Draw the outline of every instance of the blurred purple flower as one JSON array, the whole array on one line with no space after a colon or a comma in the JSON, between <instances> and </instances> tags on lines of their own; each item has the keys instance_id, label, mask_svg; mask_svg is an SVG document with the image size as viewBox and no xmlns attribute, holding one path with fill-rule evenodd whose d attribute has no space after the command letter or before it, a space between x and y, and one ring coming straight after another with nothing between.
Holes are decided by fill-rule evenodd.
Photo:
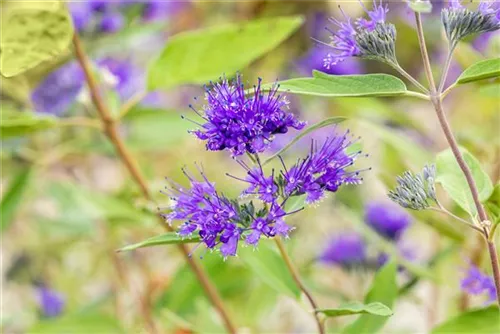
<instances>
[{"instance_id":1,"label":"blurred purple flower","mask_svg":"<svg viewBox=\"0 0 500 334\"><path fill-rule=\"evenodd\" d=\"M398 206L389 202L377 202L373 201L366 205L365 210L365 222L375 230L382 236L392 240L398 240L402 234L408 227L412 220L411 216L404 210L403 210Z\"/></svg>"},{"instance_id":2,"label":"blurred purple flower","mask_svg":"<svg viewBox=\"0 0 500 334\"><path fill-rule=\"evenodd\" d=\"M113 5L113 2L108 0L87 0L89 4L93 11L99 12L103 12L108 9L110 8L108 7Z\"/></svg>"},{"instance_id":3,"label":"blurred purple flower","mask_svg":"<svg viewBox=\"0 0 500 334\"><path fill-rule=\"evenodd\" d=\"M43 317L51 318L59 316L63 311L65 303L63 296L59 293L43 285L37 287L38 300Z\"/></svg>"},{"instance_id":4,"label":"blurred purple flower","mask_svg":"<svg viewBox=\"0 0 500 334\"><path fill-rule=\"evenodd\" d=\"M400 245L397 245L398 254L403 258L406 260L410 261L414 261L415 257L414 248L407 248ZM377 267L379 268L386 264L390 259L391 257L392 256L387 253L383 252L378 255L377 260ZM403 271L406 269L401 265L398 266L398 271Z\"/></svg>"},{"instance_id":5,"label":"blurred purple flower","mask_svg":"<svg viewBox=\"0 0 500 334\"><path fill-rule=\"evenodd\" d=\"M125 22L124 18L122 14L118 12L106 12L102 17L100 22L99 25L99 30L102 32L108 33L112 33L117 31L123 28Z\"/></svg>"},{"instance_id":6,"label":"blurred purple flower","mask_svg":"<svg viewBox=\"0 0 500 334\"><path fill-rule=\"evenodd\" d=\"M75 100L83 86L84 82L84 74L80 66L75 62L70 62L57 69L48 75L33 91L31 97L36 112L47 113L59 116L67 110Z\"/></svg>"},{"instance_id":7,"label":"blurred purple flower","mask_svg":"<svg viewBox=\"0 0 500 334\"><path fill-rule=\"evenodd\" d=\"M116 81L114 86L122 100L126 100L145 87L144 77L140 69L130 62L126 60L108 57L98 60L97 64L100 68L105 69L113 75Z\"/></svg>"},{"instance_id":8,"label":"blurred purple flower","mask_svg":"<svg viewBox=\"0 0 500 334\"><path fill-rule=\"evenodd\" d=\"M176 1L154 0L149 1L145 1L144 7L142 15L143 19L147 21L161 20L176 14L181 10L186 7L188 1Z\"/></svg>"},{"instance_id":9,"label":"blurred purple flower","mask_svg":"<svg viewBox=\"0 0 500 334\"><path fill-rule=\"evenodd\" d=\"M254 88L254 92L247 97L241 77L239 73L233 83L224 78L222 82L213 84L210 88L206 87L206 104L203 108L203 114L190 106L206 123L200 125L200 129L192 131L199 139L207 141L206 148L213 151L229 149L234 157L246 153L255 153L264 151L272 140L275 134L287 133L290 127L301 130L306 124L296 119L294 115L287 110L288 102L285 97L279 94L276 86L264 94L261 89L261 78Z\"/></svg>"},{"instance_id":10,"label":"blurred purple flower","mask_svg":"<svg viewBox=\"0 0 500 334\"><path fill-rule=\"evenodd\" d=\"M489 302L493 302L496 298L496 290L493 278L489 276L482 273L478 268L471 264L466 276L461 281L461 289L467 293L474 295L479 295L485 293L487 293L489 297Z\"/></svg>"},{"instance_id":11,"label":"blurred purple flower","mask_svg":"<svg viewBox=\"0 0 500 334\"><path fill-rule=\"evenodd\" d=\"M319 261L326 264L334 264L349 267L364 264L367 258L366 253L366 246L365 242L361 236L355 233L346 233L335 237L330 240L318 258Z\"/></svg>"},{"instance_id":12,"label":"blurred purple flower","mask_svg":"<svg viewBox=\"0 0 500 334\"><path fill-rule=\"evenodd\" d=\"M91 21L92 17L92 8L90 7L88 2L81 2L70 1L68 4L69 11L73 20L74 25L77 31L80 32L84 31L89 25Z\"/></svg>"},{"instance_id":13,"label":"blurred purple flower","mask_svg":"<svg viewBox=\"0 0 500 334\"><path fill-rule=\"evenodd\" d=\"M312 141L310 151L307 157L299 161L288 170L282 160L284 171L282 171L283 185L283 192L286 197L295 196L306 194L306 203L313 203L318 201L323 198L325 191L332 192L336 192L341 185L346 184L360 184L362 179L359 175L360 171L348 171L347 168L353 165L355 161L361 152L360 151L349 154L345 151L352 143L349 137L349 130L344 135L327 138L319 148L318 142Z\"/></svg>"}]
</instances>

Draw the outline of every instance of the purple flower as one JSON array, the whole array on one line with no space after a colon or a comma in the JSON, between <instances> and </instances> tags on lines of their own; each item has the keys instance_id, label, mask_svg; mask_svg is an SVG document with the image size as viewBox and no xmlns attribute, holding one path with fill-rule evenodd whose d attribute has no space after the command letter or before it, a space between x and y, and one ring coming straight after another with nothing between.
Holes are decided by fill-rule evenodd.
<instances>
[{"instance_id":1,"label":"purple flower","mask_svg":"<svg viewBox=\"0 0 500 334\"><path fill-rule=\"evenodd\" d=\"M103 16L99 25L99 30L102 32L111 33L115 32L119 30L124 27L125 21L123 15L117 12L108 12L103 15Z\"/></svg>"},{"instance_id":2,"label":"purple flower","mask_svg":"<svg viewBox=\"0 0 500 334\"><path fill-rule=\"evenodd\" d=\"M337 27L336 31L326 28L330 33L330 43L322 43L332 48L334 52L328 54L324 59L324 67L327 68L336 65L341 62L350 57L366 57L379 59L388 62L395 62L395 46L396 32L394 26L385 22L388 11L388 5L378 4L374 1L373 8L371 11L364 8L369 18L358 18L353 25L350 18L341 10L344 20L342 21L332 18L329 20Z\"/></svg>"},{"instance_id":3,"label":"purple flower","mask_svg":"<svg viewBox=\"0 0 500 334\"><path fill-rule=\"evenodd\" d=\"M144 89L145 83L144 78L141 74L141 70L128 61L109 57L101 59L97 62L99 67L108 70L113 75L116 80L114 87L122 100L126 100L142 89Z\"/></svg>"},{"instance_id":4,"label":"purple flower","mask_svg":"<svg viewBox=\"0 0 500 334\"><path fill-rule=\"evenodd\" d=\"M275 134L286 133L290 127L300 130L304 127L305 123L297 120L293 114L287 111L288 102L284 96L278 94L276 85L267 93L262 92L260 79L251 96L247 97L241 80L241 76L237 75L236 79L233 83L224 78L221 83L216 83L210 88L206 88L206 104L203 108L203 114L191 107L206 123L200 124L201 128L192 132L200 139L206 141L206 149L215 151L227 149L231 151L233 156L237 156L246 152L255 153L264 151L272 140Z\"/></svg>"},{"instance_id":5,"label":"purple flower","mask_svg":"<svg viewBox=\"0 0 500 334\"><path fill-rule=\"evenodd\" d=\"M474 295L479 295L485 293L487 293L489 297L489 302L493 302L496 298L496 290L493 278L489 276L484 274L475 266L471 265L467 272L467 276L461 280L461 289L467 293Z\"/></svg>"},{"instance_id":6,"label":"purple flower","mask_svg":"<svg viewBox=\"0 0 500 334\"><path fill-rule=\"evenodd\" d=\"M267 203L271 203L275 201L277 196L278 188L275 182L274 177L274 170L271 175L272 176L266 177L260 164L258 167L251 168L246 164L242 161L237 161L247 172L247 176L243 179L227 174L229 176L238 180L248 183L249 187L242 192L242 196L244 196L252 194L257 195L262 200Z\"/></svg>"},{"instance_id":7,"label":"purple flower","mask_svg":"<svg viewBox=\"0 0 500 334\"><path fill-rule=\"evenodd\" d=\"M93 11L99 12L103 12L107 10L112 3L108 0L90 0L88 2Z\"/></svg>"},{"instance_id":8,"label":"purple flower","mask_svg":"<svg viewBox=\"0 0 500 334\"><path fill-rule=\"evenodd\" d=\"M78 32L82 32L87 28L91 21L92 17L92 8L90 7L88 2L78 2L72 1L68 3L68 8L72 18L75 27Z\"/></svg>"},{"instance_id":9,"label":"purple flower","mask_svg":"<svg viewBox=\"0 0 500 334\"><path fill-rule=\"evenodd\" d=\"M318 47L314 47L303 57L297 62L297 67L300 72L306 75L310 75L313 70L318 70L328 74L345 75L363 73L361 64L356 59L347 59L340 63L335 63L335 58L325 49Z\"/></svg>"},{"instance_id":10,"label":"purple flower","mask_svg":"<svg viewBox=\"0 0 500 334\"><path fill-rule=\"evenodd\" d=\"M392 240L397 240L407 228L411 222L411 216L405 211L395 204L388 202L370 202L365 208L365 222L381 235Z\"/></svg>"},{"instance_id":11,"label":"purple flower","mask_svg":"<svg viewBox=\"0 0 500 334\"><path fill-rule=\"evenodd\" d=\"M59 316L63 311L65 303L63 296L59 293L43 285L37 287L38 300L43 317L51 318Z\"/></svg>"},{"instance_id":12,"label":"purple flower","mask_svg":"<svg viewBox=\"0 0 500 334\"><path fill-rule=\"evenodd\" d=\"M284 186L283 192L286 197L306 194L306 203L313 203L323 198L325 191L332 192L336 192L341 185L346 184L359 184L363 181L359 176L359 171L350 172L345 169L352 166L361 152L350 153L346 153L346 149L353 143L349 140L349 130L344 135L327 138L320 148L317 142L312 141L311 148L308 156L304 159L300 160L288 170L283 164L285 170L282 174Z\"/></svg>"},{"instance_id":13,"label":"purple flower","mask_svg":"<svg viewBox=\"0 0 500 334\"><path fill-rule=\"evenodd\" d=\"M174 15L181 10L187 5L187 0L186 2L178 1L152 0L145 2L143 11L142 16L144 20L148 21L159 20L164 19L170 16Z\"/></svg>"},{"instance_id":14,"label":"purple flower","mask_svg":"<svg viewBox=\"0 0 500 334\"><path fill-rule=\"evenodd\" d=\"M335 264L347 267L351 267L365 263L367 258L366 253L366 243L360 235L353 233L346 233L333 238L329 241L323 251L318 258L319 261L326 264Z\"/></svg>"},{"instance_id":15,"label":"purple flower","mask_svg":"<svg viewBox=\"0 0 500 334\"><path fill-rule=\"evenodd\" d=\"M31 95L31 99L36 111L43 113L48 113L59 116L67 110L75 100L84 84L84 74L80 66L75 61L62 66L51 73L35 88Z\"/></svg>"},{"instance_id":16,"label":"purple flower","mask_svg":"<svg viewBox=\"0 0 500 334\"><path fill-rule=\"evenodd\" d=\"M255 213L254 203L242 204L235 200L230 200L216 191L215 184L209 181L200 169L203 180L199 181L183 170L190 182L190 188L186 189L174 183L167 190L166 194L170 196L172 203L169 208L170 212L163 215L170 223L175 220L181 220L185 222L178 228L178 235L187 236L197 232L207 249L214 249L218 247L223 257L236 255L239 239L245 239L247 244L256 246L262 235L269 238L277 236L287 237L292 228L284 222L284 217L290 213L286 213L282 207L285 203L279 204L275 201Z\"/></svg>"}]
</instances>

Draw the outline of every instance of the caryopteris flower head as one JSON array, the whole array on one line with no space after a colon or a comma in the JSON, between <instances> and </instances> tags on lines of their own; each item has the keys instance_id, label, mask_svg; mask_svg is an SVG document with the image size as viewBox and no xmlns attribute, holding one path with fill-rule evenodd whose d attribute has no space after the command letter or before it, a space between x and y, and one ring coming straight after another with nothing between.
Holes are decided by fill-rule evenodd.
<instances>
[{"instance_id":1,"label":"caryopteris flower head","mask_svg":"<svg viewBox=\"0 0 500 334\"><path fill-rule=\"evenodd\" d=\"M328 54L324 61L325 67L334 65L345 60L347 57L356 57L371 58L387 62L396 63L395 51L396 31L394 26L386 22L386 18L388 11L387 5L378 4L374 2L373 9L370 11L365 8L368 18L360 18L355 21L355 25L353 25L350 18L342 11L344 18L344 22L333 18L329 20L339 28L335 31L327 29L331 34L330 41L327 45L334 49L335 53Z\"/></svg>"},{"instance_id":2,"label":"caryopteris flower head","mask_svg":"<svg viewBox=\"0 0 500 334\"><path fill-rule=\"evenodd\" d=\"M414 176L411 172L407 171L401 176L397 176L397 187L388 194L389 198L403 207L415 210L420 210L428 208L430 206L429 202L437 202L434 185L435 175L435 165L425 166L422 174L416 174Z\"/></svg>"},{"instance_id":3,"label":"caryopteris flower head","mask_svg":"<svg viewBox=\"0 0 500 334\"><path fill-rule=\"evenodd\" d=\"M462 39L469 35L474 34L483 33L500 29L500 10L497 3L489 1L481 1L476 11L473 11L463 6L459 0L452 0L448 8L444 8L441 13L441 17L447 37L451 45L454 46Z\"/></svg>"},{"instance_id":4,"label":"caryopteris flower head","mask_svg":"<svg viewBox=\"0 0 500 334\"><path fill-rule=\"evenodd\" d=\"M190 188L184 188L179 185L172 183L165 193L171 197L171 204L169 208L169 213L162 215L170 223L175 220L185 221L178 229L178 235L187 236L197 232L203 244L209 249L218 249L224 258L236 255L239 241L244 239L247 244L256 246L262 236L270 238L278 235L283 237L287 237L292 228L284 222L284 217L289 214L282 209L284 203L279 204L276 196L270 205L265 205L261 210L256 210L253 202L242 204L235 200L230 200L216 190L214 183L210 182L200 170L203 180L199 181L184 171L190 182Z\"/></svg>"},{"instance_id":5,"label":"caryopteris flower head","mask_svg":"<svg viewBox=\"0 0 500 334\"><path fill-rule=\"evenodd\" d=\"M359 184L363 181L359 175L361 171L349 171L348 168L353 165L355 161L362 152L347 153L346 150L352 143L349 137L349 130L344 135L327 138L320 147L317 142L312 142L310 151L307 157L299 161L288 170L283 164L285 170L282 173L283 192L286 197L306 194L306 203L312 203L316 202L324 197L325 192L336 192L342 184Z\"/></svg>"},{"instance_id":6,"label":"caryopteris flower head","mask_svg":"<svg viewBox=\"0 0 500 334\"><path fill-rule=\"evenodd\" d=\"M246 152L251 153L262 152L273 139L275 134L286 133L290 127L301 130L306 124L296 119L294 115L287 110L288 102L286 98L278 93L276 85L266 93L262 92L260 79L250 96L246 96L244 86L241 80L241 76L237 75L233 83L224 78L220 83L213 84L210 88L206 87L206 104L203 108L203 113L195 112L205 120L200 129L193 132L198 138L207 142L206 146L208 150L230 150L235 157Z\"/></svg>"},{"instance_id":7,"label":"caryopteris flower head","mask_svg":"<svg viewBox=\"0 0 500 334\"><path fill-rule=\"evenodd\" d=\"M319 261L326 264L334 264L346 267L351 267L363 264L367 261L366 248L366 244L364 240L360 235L353 233L345 233L331 239L326 246L318 258Z\"/></svg>"},{"instance_id":8,"label":"caryopteris flower head","mask_svg":"<svg viewBox=\"0 0 500 334\"><path fill-rule=\"evenodd\" d=\"M37 287L37 291L39 304L42 316L48 318L53 318L59 316L63 312L65 304L65 300L63 295L43 284Z\"/></svg>"}]
</instances>

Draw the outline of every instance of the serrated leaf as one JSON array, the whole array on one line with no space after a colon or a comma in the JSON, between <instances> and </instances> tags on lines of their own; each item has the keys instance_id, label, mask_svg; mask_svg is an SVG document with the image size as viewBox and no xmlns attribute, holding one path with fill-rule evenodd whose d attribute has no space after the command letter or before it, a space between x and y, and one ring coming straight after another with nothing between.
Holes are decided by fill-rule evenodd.
<instances>
[{"instance_id":1,"label":"serrated leaf","mask_svg":"<svg viewBox=\"0 0 500 334\"><path fill-rule=\"evenodd\" d=\"M276 251L275 251L265 242L261 241L257 249L253 249L253 247L240 248L239 252L239 256L251 271L257 276L261 278L263 282L278 292L295 298L299 297L301 292L294 281L283 260Z\"/></svg>"},{"instance_id":2,"label":"serrated leaf","mask_svg":"<svg viewBox=\"0 0 500 334\"><path fill-rule=\"evenodd\" d=\"M14 137L23 136L32 133L49 129L57 126L57 118L49 115L43 115L24 112L20 113L10 114L11 117L4 118L3 114L0 124L0 138L4 139Z\"/></svg>"},{"instance_id":3,"label":"serrated leaf","mask_svg":"<svg viewBox=\"0 0 500 334\"><path fill-rule=\"evenodd\" d=\"M12 220L15 212L21 202L23 196L26 191L32 172L31 168L28 167L20 171L12 181L9 185L9 187L3 195L0 205L0 232L9 227Z\"/></svg>"},{"instance_id":4,"label":"serrated leaf","mask_svg":"<svg viewBox=\"0 0 500 334\"><path fill-rule=\"evenodd\" d=\"M372 303L368 304L364 304L359 302L351 302L340 306L336 308L326 309L320 309L316 312L321 313L329 317L335 317L348 315L363 314L369 314L377 316L387 317L392 315L393 313L390 308L381 303L377 302Z\"/></svg>"},{"instance_id":5,"label":"serrated leaf","mask_svg":"<svg viewBox=\"0 0 500 334\"><path fill-rule=\"evenodd\" d=\"M147 239L141 242L126 246L118 249L119 252L135 250L135 249L155 246L176 244L189 243L200 242L200 237L196 235L185 237L180 236L175 232L169 232L164 234Z\"/></svg>"},{"instance_id":6,"label":"serrated leaf","mask_svg":"<svg viewBox=\"0 0 500 334\"><path fill-rule=\"evenodd\" d=\"M466 334L473 333L477 334L484 333L500 333L500 312L497 306L492 306L487 308L477 310L473 310L459 315L458 316L439 325L432 330L432 334L439 334L446 333L455 334L462 333Z\"/></svg>"},{"instance_id":7,"label":"serrated leaf","mask_svg":"<svg viewBox=\"0 0 500 334\"><path fill-rule=\"evenodd\" d=\"M222 75L230 76L242 69L258 58L273 49L291 35L303 22L303 18L299 16L286 17L257 20L242 24L232 24L210 28L202 30L182 33L170 38L160 57L151 64L148 73L148 86L150 90L171 88L183 84L202 84L218 78Z\"/></svg>"},{"instance_id":8,"label":"serrated leaf","mask_svg":"<svg viewBox=\"0 0 500 334\"><path fill-rule=\"evenodd\" d=\"M436 182L441 184L447 193L460 207L473 216L477 214L477 212L467 181L454 156L450 148L438 154L436 159L437 173ZM493 185L487 173L482 168L478 160L464 148L460 148L464 159L470 169L478 190L480 202L486 201L491 195L493 191Z\"/></svg>"},{"instance_id":9,"label":"serrated leaf","mask_svg":"<svg viewBox=\"0 0 500 334\"><path fill-rule=\"evenodd\" d=\"M368 304L369 303L380 302L390 308L392 308L397 297L397 291L398 289L396 281L397 267L396 263L391 261L382 267L375 276L370 290L366 296L364 302ZM345 328L342 332L345 333L355 334L362 333L375 333L381 329L387 320L387 318L377 316L370 314L363 314L354 322Z\"/></svg>"},{"instance_id":10,"label":"serrated leaf","mask_svg":"<svg viewBox=\"0 0 500 334\"><path fill-rule=\"evenodd\" d=\"M287 92L293 94L332 97L363 97L386 96L395 96L404 95L407 91L405 84L398 78L390 75L384 74L350 75L330 75L317 71L313 71L313 77L297 78L278 82L279 85L278 90L282 92ZM270 89L274 84L271 83L263 85L262 89Z\"/></svg>"},{"instance_id":11,"label":"serrated leaf","mask_svg":"<svg viewBox=\"0 0 500 334\"><path fill-rule=\"evenodd\" d=\"M0 37L0 72L6 77L14 76L36 66L42 62L55 57L69 47L73 34L73 25L67 9L62 1L10 1L3 1L1 5L2 13L1 17L2 21L1 26L2 33Z\"/></svg>"},{"instance_id":12,"label":"serrated leaf","mask_svg":"<svg viewBox=\"0 0 500 334\"><path fill-rule=\"evenodd\" d=\"M468 68L461 74L457 80L457 84L463 84L476 81L492 78L500 76L500 58L496 58L494 59L490 59L484 60L474 64Z\"/></svg>"},{"instance_id":13,"label":"serrated leaf","mask_svg":"<svg viewBox=\"0 0 500 334\"><path fill-rule=\"evenodd\" d=\"M287 150L303 137L316 130L320 129L329 125L336 124L343 122L347 118L339 116L335 117L328 118L313 125L300 132L300 134L290 141L287 145L267 159L262 163L263 166L267 164L280 155L284 154Z\"/></svg>"}]
</instances>

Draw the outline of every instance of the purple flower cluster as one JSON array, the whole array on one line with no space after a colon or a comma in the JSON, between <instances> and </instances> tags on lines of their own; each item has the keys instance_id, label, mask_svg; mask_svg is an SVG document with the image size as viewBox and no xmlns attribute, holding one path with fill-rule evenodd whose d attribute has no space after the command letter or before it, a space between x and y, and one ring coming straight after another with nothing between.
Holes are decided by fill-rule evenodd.
<instances>
[{"instance_id":1,"label":"purple flower cluster","mask_svg":"<svg viewBox=\"0 0 500 334\"><path fill-rule=\"evenodd\" d=\"M365 222L382 236L391 240L399 240L402 234L410 225L412 218L405 210L403 210L398 206L389 202L371 202L365 206Z\"/></svg>"},{"instance_id":2,"label":"purple flower cluster","mask_svg":"<svg viewBox=\"0 0 500 334\"><path fill-rule=\"evenodd\" d=\"M287 111L288 102L284 96L278 94L277 86L272 87L267 93L263 93L260 79L252 94L247 97L240 75L238 75L233 83L224 78L222 82L213 84L211 88L206 87L206 104L203 108L203 114L191 107L196 113L206 121L200 128L192 132L200 139L206 141L206 149L215 151L227 149L231 151L234 157L246 153L252 153L262 152L273 139L274 134L286 133L289 128L302 129L306 123L297 120L293 114Z\"/></svg>"},{"instance_id":3,"label":"purple flower cluster","mask_svg":"<svg viewBox=\"0 0 500 334\"><path fill-rule=\"evenodd\" d=\"M80 32L84 32L94 31L104 33L112 33L118 31L124 27L126 23L126 19L125 10L132 6L139 7L143 21L152 21L164 19L178 12L181 8L185 6L187 2L183 2L160 0L118 0L114 1L92 0L86 1L72 1L68 2L69 9L76 29Z\"/></svg>"},{"instance_id":4,"label":"purple flower cluster","mask_svg":"<svg viewBox=\"0 0 500 334\"><path fill-rule=\"evenodd\" d=\"M70 106L74 103L85 83L85 76L80 66L75 62L71 62L62 66L49 74L32 92L31 99L36 111L60 116L66 112ZM128 61L107 57L97 61L96 64L100 69L108 72L113 77L111 85L116 89L121 99L125 101L144 86L144 79L141 75L141 71Z\"/></svg>"},{"instance_id":5,"label":"purple flower cluster","mask_svg":"<svg viewBox=\"0 0 500 334\"><path fill-rule=\"evenodd\" d=\"M467 293L474 295L479 295L485 293L489 296L489 302L493 302L496 298L496 290L493 278L489 276L484 274L475 266L471 265L468 271L466 276L461 281L461 289Z\"/></svg>"},{"instance_id":6,"label":"purple flower cluster","mask_svg":"<svg viewBox=\"0 0 500 334\"><path fill-rule=\"evenodd\" d=\"M333 18L329 20L337 27L336 31L326 28L330 34L330 43L325 44L333 49L336 53L329 53L324 59L324 68L329 69L341 62L350 57L369 57L392 58L395 39L395 33L393 30L393 26L386 23L386 18L388 11L388 6L381 3L378 4L374 2L372 10L368 10L363 6L369 18L359 18L353 23L349 17L342 11L343 21ZM388 44L379 48L378 44ZM385 35L382 39L380 35Z\"/></svg>"},{"instance_id":7,"label":"purple flower cluster","mask_svg":"<svg viewBox=\"0 0 500 334\"><path fill-rule=\"evenodd\" d=\"M236 200L231 200L218 193L214 183L210 182L200 169L203 180L199 181L184 171L190 182L190 188L186 189L176 184L171 185L166 194L170 196L172 202L169 213L163 216L170 222L177 220L185 221L178 230L179 235L188 236L197 232L207 249L219 249L223 257L236 255L239 239L245 239L246 244L256 246L262 236L271 237L278 236L287 237L292 228L284 222L284 218L287 214L278 203L276 198L270 205L256 211L253 202L241 204Z\"/></svg>"},{"instance_id":8,"label":"purple flower cluster","mask_svg":"<svg viewBox=\"0 0 500 334\"><path fill-rule=\"evenodd\" d=\"M283 162L284 171L282 173L283 193L285 197L293 196L306 195L306 203L313 203L322 199L326 192L336 192L342 184L359 184L363 181L359 175L361 171L348 171L347 168L353 165L356 159L361 153L361 151L350 153L345 152L352 143L349 137L349 130L344 135L327 138L320 147L317 142L312 142L309 154L306 158L300 160L288 170Z\"/></svg>"},{"instance_id":9,"label":"purple flower cluster","mask_svg":"<svg viewBox=\"0 0 500 334\"><path fill-rule=\"evenodd\" d=\"M41 312L43 317L50 318L56 317L60 315L63 311L65 303L63 296L59 293L51 289L44 285L40 285L37 289L38 300Z\"/></svg>"}]
</instances>

